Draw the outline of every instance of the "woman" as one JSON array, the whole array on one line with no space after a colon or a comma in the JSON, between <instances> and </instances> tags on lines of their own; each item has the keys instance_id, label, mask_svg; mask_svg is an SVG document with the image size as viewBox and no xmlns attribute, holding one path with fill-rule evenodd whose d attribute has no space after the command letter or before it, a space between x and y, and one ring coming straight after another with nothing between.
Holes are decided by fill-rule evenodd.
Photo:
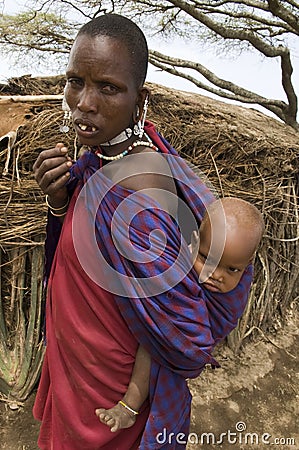
<instances>
[{"instance_id":1,"label":"woman","mask_svg":"<svg viewBox=\"0 0 299 450\"><path fill-rule=\"evenodd\" d=\"M79 142L86 150L74 166L67 155L67 149L61 144L40 154L34 166L35 179L47 197L50 214L47 239L47 267L51 267L48 280L46 315L46 354L33 414L42 422L38 444L41 449L68 450L185 448L189 425L191 398L185 378L197 377L206 364L217 364L210 354L216 339L211 334L206 297L198 285L187 244L180 233L190 226L190 211L196 227L201 220L205 205L214 200L209 190L156 132L152 124L144 122L149 92L144 85L148 56L146 41L140 29L129 20L121 16L109 14L94 19L80 29L70 53L65 94ZM95 412L97 408L110 408L123 398L131 378L136 353L140 344L151 356L150 388L149 399L141 406L135 425L112 434L110 428L100 422ZM236 307L231 315L227 313L227 329L234 326L245 305L252 274L247 272L230 300ZM51 253L55 232L59 235L56 251Z\"/></svg>"}]
</instances>

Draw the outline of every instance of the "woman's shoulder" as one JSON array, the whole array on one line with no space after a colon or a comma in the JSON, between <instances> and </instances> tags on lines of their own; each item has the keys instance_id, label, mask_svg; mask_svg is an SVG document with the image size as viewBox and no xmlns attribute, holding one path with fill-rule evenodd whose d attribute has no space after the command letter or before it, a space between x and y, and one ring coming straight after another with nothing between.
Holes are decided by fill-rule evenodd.
<instances>
[{"instance_id":1,"label":"woman's shoulder","mask_svg":"<svg viewBox=\"0 0 299 450\"><path fill-rule=\"evenodd\" d=\"M137 191L151 188L164 189L172 192L175 188L171 171L167 161L161 153L154 151L149 151L146 149L142 152L130 155L128 156L124 162L122 169L128 176L123 182L123 186L129 189L135 190Z\"/></svg>"},{"instance_id":2,"label":"woman's shoulder","mask_svg":"<svg viewBox=\"0 0 299 450\"><path fill-rule=\"evenodd\" d=\"M154 151L148 151L146 150L139 153L131 154L122 159L104 167L104 173L115 183L131 191L141 192L157 201L165 210L174 213L177 208L177 203L176 186L169 166L167 161L161 153Z\"/></svg>"}]
</instances>

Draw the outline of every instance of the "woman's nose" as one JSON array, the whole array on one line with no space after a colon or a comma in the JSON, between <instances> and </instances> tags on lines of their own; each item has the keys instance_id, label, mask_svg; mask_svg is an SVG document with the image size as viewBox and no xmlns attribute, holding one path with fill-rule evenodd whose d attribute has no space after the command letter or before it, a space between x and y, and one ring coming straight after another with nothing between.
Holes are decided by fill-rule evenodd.
<instances>
[{"instance_id":1,"label":"woman's nose","mask_svg":"<svg viewBox=\"0 0 299 450\"><path fill-rule=\"evenodd\" d=\"M83 112L96 112L97 110L97 98L95 92L91 89L85 88L80 92L79 97L79 99L77 105L78 109Z\"/></svg>"}]
</instances>

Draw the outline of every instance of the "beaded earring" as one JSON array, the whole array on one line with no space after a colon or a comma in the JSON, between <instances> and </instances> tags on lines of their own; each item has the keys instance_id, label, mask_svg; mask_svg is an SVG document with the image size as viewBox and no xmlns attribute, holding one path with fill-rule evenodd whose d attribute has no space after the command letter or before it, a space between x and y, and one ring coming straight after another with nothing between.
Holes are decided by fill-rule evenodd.
<instances>
[{"instance_id":1,"label":"beaded earring","mask_svg":"<svg viewBox=\"0 0 299 450\"><path fill-rule=\"evenodd\" d=\"M133 129L134 135L139 136L139 139L141 139L144 133L144 126L146 118L148 108L149 100L149 96L147 95L144 102L142 115L141 116L138 121L134 126ZM137 112L136 116L139 117L139 113L140 113L138 104L137 106Z\"/></svg>"},{"instance_id":2,"label":"beaded earring","mask_svg":"<svg viewBox=\"0 0 299 450\"><path fill-rule=\"evenodd\" d=\"M71 111L66 101L65 95L65 91L66 87L64 89L64 94L62 102L62 111L64 111L64 115L62 124L60 127L60 132L64 133L68 133L70 129L70 127L72 115Z\"/></svg>"},{"instance_id":3,"label":"beaded earring","mask_svg":"<svg viewBox=\"0 0 299 450\"><path fill-rule=\"evenodd\" d=\"M149 101L149 96L147 95L145 99L145 101L143 107L143 112L141 120L141 128L143 131L144 127L145 122L148 109Z\"/></svg>"}]
</instances>

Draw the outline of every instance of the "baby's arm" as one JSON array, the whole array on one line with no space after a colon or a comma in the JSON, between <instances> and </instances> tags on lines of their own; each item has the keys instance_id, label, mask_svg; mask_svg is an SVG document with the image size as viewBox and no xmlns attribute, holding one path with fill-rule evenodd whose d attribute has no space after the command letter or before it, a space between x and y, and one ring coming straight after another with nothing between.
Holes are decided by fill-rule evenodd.
<instances>
[{"instance_id":1,"label":"baby's arm","mask_svg":"<svg viewBox=\"0 0 299 450\"><path fill-rule=\"evenodd\" d=\"M131 378L127 391L121 401L121 403L118 403L110 409L97 409L96 414L99 418L101 422L109 426L112 432L118 431L119 429L131 427L135 422L137 413L148 396L151 361L149 353L140 345L138 348Z\"/></svg>"},{"instance_id":2,"label":"baby's arm","mask_svg":"<svg viewBox=\"0 0 299 450\"><path fill-rule=\"evenodd\" d=\"M149 381L150 375L151 359L149 353L140 345L137 352L134 366L131 379L126 393L122 400L124 402L130 406L134 410L138 411L148 396L149 390Z\"/></svg>"}]
</instances>

